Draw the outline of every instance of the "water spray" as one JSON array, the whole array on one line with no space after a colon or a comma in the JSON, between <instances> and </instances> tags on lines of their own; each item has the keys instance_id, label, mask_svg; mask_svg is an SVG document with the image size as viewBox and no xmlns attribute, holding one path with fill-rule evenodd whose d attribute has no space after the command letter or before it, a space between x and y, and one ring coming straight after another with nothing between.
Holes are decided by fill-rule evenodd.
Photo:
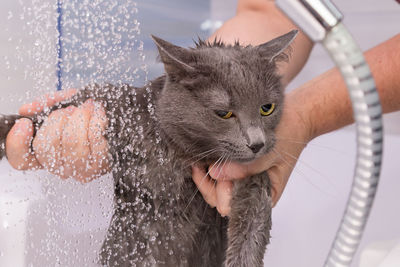
<instances>
[{"instance_id":1,"label":"water spray","mask_svg":"<svg viewBox=\"0 0 400 267\"><path fill-rule=\"evenodd\" d=\"M62 5L62 0L57 0L57 27L56 25L58 37L57 38L57 64L56 68L57 84L57 91L62 90L62 47L63 49L62 42L62 16L63 12Z\"/></svg>"}]
</instances>

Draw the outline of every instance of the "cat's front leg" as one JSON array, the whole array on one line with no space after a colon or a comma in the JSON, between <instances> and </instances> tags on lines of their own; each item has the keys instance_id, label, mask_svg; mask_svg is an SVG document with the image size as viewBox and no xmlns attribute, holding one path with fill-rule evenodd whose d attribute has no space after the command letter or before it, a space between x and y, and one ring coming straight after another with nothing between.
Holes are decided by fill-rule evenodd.
<instances>
[{"instance_id":1,"label":"cat's front leg","mask_svg":"<svg viewBox=\"0 0 400 267\"><path fill-rule=\"evenodd\" d=\"M268 174L265 172L242 180L234 182L233 194L231 202L231 213L228 226L228 246L226 254L225 267L263 267L263 259L266 247L269 242L271 225L271 208L272 208L269 188L270 184Z\"/></svg>"}]
</instances>

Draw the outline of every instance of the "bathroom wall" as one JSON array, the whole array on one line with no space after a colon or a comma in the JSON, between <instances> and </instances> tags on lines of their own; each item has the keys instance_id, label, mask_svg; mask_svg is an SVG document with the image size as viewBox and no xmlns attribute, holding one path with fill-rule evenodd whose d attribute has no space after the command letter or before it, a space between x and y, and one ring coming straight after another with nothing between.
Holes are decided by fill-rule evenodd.
<instances>
[{"instance_id":1,"label":"bathroom wall","mask_svg":"<svg viewBox=\"0 0 400 267\"><path fill-rule=\"evenodd\" d=\"M45 25L51 24L55 25L55 13L50 4L54 1L46 0L36 4L40 11L34 11L34 4L26 0L22 5L17 1L3 0L0 12L0 75L1 79L0 88L0 112L16 112L23 101L46 91L47 90L53 90L56 79L55 75L56 51L56 31L54 27L46 27ZM45 47L41 43L46 43Z\"/></svg>"}]
</instances>

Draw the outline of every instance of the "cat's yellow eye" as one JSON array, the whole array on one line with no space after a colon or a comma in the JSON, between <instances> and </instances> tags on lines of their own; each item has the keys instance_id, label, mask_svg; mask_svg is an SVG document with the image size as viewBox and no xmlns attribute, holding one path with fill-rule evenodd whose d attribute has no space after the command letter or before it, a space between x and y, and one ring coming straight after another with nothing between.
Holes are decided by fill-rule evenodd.
<instances>
[{"instance_id":1,"label":"cat's yellow eye","mask_svg":"<svg viewBox=\"0 0 400 267\"><path fill-rule=\"evenodd\" d=\"M232 117L233 113L230 111L225 111L219 110L214 112L220 117L224 119L230 119L228 118Z\"/></svg>"},{"instance_id":2,"label":"cat's yellow eye","mask_svg":"<svg viewBox=\"0 0 400 267\"><path fill-rule=\"evenodd\" d=\"M272 114L275 109L275 104L273 103L269 103L271 104L266 104L261 106L260 108L260 112L262 116L268 116Z\"/></svg>"}]
</instances>

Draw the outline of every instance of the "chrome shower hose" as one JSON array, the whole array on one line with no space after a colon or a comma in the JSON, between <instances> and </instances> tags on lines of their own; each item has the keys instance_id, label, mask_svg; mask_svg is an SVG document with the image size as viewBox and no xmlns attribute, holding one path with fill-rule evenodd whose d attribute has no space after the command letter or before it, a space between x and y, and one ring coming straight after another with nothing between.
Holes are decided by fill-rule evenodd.
<instances>
[{"instance_id":1,"label":"chrome shower hose","mask_svg":"<svg viewBox=\"0 0 400 267\"><path fill-rule=\"evenodd\" d=\"M328 267L341 267L350 266L361 240L364 229L373 203L379 180L382 159L383 145L382 111L374 80L368 66L360 49L341 22L343 15L329 0L276 0L276 5L315 42L321 42L325 47L336 64L346 83L351 100L356 127L357 141L357 156L353 182L350 194L342 220L324 266Z\"/></svg>"},{"instance_id":2,"label":"chrome shower hose","mask_svg":"<svg viewBox=\"0 0 400 267\"><path fill-rule=\"evenodd\" d=\"M353 114L356 126L357 142L357 156L353 184L344 214L333 244L324 266L350 266L351 262L360 242L371 208L377 188L381 167L383 147L383 134L382 111L378 95L373 77L361 51L349 33L343 25L339 23L328 32L322 42L340 71L345 81L349 91L353 109Z\"/></svg>"}]
</instances>

